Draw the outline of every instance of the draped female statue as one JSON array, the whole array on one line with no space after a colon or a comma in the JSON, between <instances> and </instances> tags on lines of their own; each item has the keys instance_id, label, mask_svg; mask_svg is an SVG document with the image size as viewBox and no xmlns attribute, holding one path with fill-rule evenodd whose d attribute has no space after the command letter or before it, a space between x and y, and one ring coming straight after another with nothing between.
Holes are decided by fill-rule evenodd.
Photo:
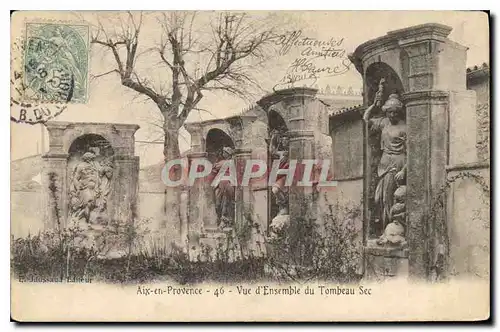
<instances>
[{"instance_id":1,"label":"draped female statue","mask_svg":"<svg viewBox=\"0 0 500 332\"><path fill-rule=\"evenodd\" d=\"M214 189L216 214L218 219L218 227L222 229L233 226L234 220L234 211L235 207L234 203L235 197L235 191L233 185L227 180L221 180ZM217 176L225 162L231 160L234 152L232 148L228 147L223 147L219 154L217 162L213 166L211 175L212 180Z\"/></svg>"},{"instance_id":2,"label":"draped female statue","mask_svg":"<svg viewBox=\"0 0 500 332\"><path fill-rule=\"evenodd\" d=\"M397 94L390 94L387 100L382 106L383 86L382 81L379 90L376 94L374 102L365 112L363 119L368 125L369 130L380 133L380 147L382 154L380 161L377 168L377 185L375 191L375 205L377 210L375 222L382 222L382 230L389 223L391 218L390 211L394 204L394 193L398 186L404 183L406 175L406 124L404 118L404 106ZM372 117L373 110L380 107L385 116L376 118Z\"/></svg>"},{"instance_id":3,"label":"draped female statue","mask_svg":"<svg viewBox=\"0 0 500 332\"><path fill-rule=\"evenodd\" d=\"M70 219L76 222L81 220L91 224L96 224L101 222L107 218L107 203L111 188L111 181L113 174L113 166L111 162L107 160L100 162L96 161L96 155L92 152L86 152L81 159L73 169L70 182L69 194L70 198L70 212Z\"/></svg>"}]
</instances>

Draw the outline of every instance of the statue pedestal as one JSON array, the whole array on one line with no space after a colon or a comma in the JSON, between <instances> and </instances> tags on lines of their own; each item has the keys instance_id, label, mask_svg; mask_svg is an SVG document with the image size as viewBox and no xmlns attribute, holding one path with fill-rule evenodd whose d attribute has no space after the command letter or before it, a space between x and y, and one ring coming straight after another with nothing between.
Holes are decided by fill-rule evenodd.
<instances>
[{"instance_id":1,"label":"statue pedestal","mask_svg":"<svg viewBox=\"0 0 500 332\"><path fill-rule=\"evenodd\" d=\"M385 281L389 279L402 278L407 278L409 269L408 262L408 249L400 246L377 245L376 238L368 241L364 249L365 259L365 275L364 279L368 281Z\"/></svg>"}]
</instances>

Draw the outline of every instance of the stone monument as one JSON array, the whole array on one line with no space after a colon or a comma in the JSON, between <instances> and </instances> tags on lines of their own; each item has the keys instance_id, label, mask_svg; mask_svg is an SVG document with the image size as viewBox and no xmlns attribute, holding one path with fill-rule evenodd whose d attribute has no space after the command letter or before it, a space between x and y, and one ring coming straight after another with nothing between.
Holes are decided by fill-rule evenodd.
<instances>
[{"instance_id":1,"label":"stone monument","mask_svg":"<svg viewBox=\"0 0 500 332\"><path fill-rule=\"evenodd\" d=\"M429 223L430 208L439 190L445 182L449 151L453 148L448 137L448 122L453 109L473 107L474 92L466 90L466 48L448 39L452 28L439 24L425 24L390 32L386 35L360 44L350 58L364 79L364 105L369 109L365 113L364 198L365 278L384 279L396 276L407 276L418 279L428 279L434 225ZM397 123L391 120L392 113L401 115Z\"/></svg>"},{"instance_id":2,"label":"stone monument","mask_svg":"<svg viewBox=\"0 0 500 332\"><path fill-rule=\"evenodd\" d=\"M46 127L49 134L49 150L43 157L42 179L44 207L46 207L44 222L47 228L54 228L58 222L62 227L74 223L82 225L105 226L113 221L133 221L137 216L137 203L139 157L134 155L134 134L140 126L136 125L107 123L89 123L47 122Z\"/></svg>"}]
</instances>

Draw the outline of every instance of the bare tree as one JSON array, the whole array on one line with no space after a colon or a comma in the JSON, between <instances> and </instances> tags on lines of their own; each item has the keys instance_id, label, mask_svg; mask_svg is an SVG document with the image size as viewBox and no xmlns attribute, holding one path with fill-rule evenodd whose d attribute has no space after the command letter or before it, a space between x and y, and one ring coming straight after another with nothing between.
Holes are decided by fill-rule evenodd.
<instances>
[{"instance_id":1,"label":"bare tree","mask_svg":"<svg viewBox=\"0 0 500 332\"><path fill-rule=\"evenodd\" d=\"M261 21L244 13L214 13L172 12L147 14L132 12L116 14L103 22L103 15L97 16L90 42L102 49L106 55L111 57L114 68L101 74L95 75L94 78L109 75L117 75L122 85L151 101L157 106L163 122L161 126L164 134L164 144L163 153L165 160L172 160L180 157L178 134L191 111L200 109L199 104L206 92L225 92L241 97L246 97L260 87L252 74L273 55L274 39L277 35L275 21L271 19ZM179 218L179 190L169 190L166 199L166 211L170 212L166 218ZM151 37L147 34L141 34L146 16L155 21L148 21L147 27L150 31L152 22L161 32L159 39L154 41L150 47L145 46L144 40ZM141 68L146 62L148 69ZM174 176L180 176L179 172L174 172ZM148 56L147 60L139 57Z\"/></svg>"},{"instance_id":2,"label":"bare tree","mask_svg":"<svg viewBox=\"0 0 500 332\"><path fill-rule=\"evenodd\" d=\"M116 68L94 77L116 73L122 85L148 98L155 103L163 118L163 129L165 137L163 157L168 160L179 157L178 133L191 111L197 108L206 91L224 91L240 97L247 97L250 89L259 86L251 72L255 66L264 62L270 54L268 47L273 45L273 41L276 36L275 27L266 26L252 19L248 14L223 12L218 14L215 20L207 22L203 32L197 22L198 16L196 12L170 12L161 14L156 18L163 35L155 45L147 49L139 50L141 31L143 24L143 14L128 12L125 17L121 16L111 30L98 21L90 42L102 47L113 56ZM161 80L168 81L168 86L163 82L156 88L152 78L136 69L137 59L143 53L155 53L160 64L169 69L170 77L165 77Z\"/></svg>"}]
</instances>

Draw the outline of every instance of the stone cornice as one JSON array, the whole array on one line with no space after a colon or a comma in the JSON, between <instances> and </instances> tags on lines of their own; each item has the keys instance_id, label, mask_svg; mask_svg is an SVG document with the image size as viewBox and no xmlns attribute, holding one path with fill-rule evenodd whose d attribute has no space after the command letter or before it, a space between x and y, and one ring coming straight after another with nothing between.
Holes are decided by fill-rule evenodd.
<instances>
[{"instance_id":1,"label":"stone cornice","mask_svg":"<svg viewBox=\"0 0 500 332\"><path fill-rule=\"evenodd\" d=\"M447 100L449 96L449 92L445 91L435 90L425 90L423 91L407 92L402 95L402 98L405 104L419 103L423 101L438 101L442 100L443 101Z\"/></svg>"},{"instance_id":2,"label":"stone cornice","mask_svg":"<svg viewBox=\"0 0 500 332\"><path fill-rule=\"evenodd\" d=\"M204 158L208 156L208 153L206 152L191 152L187 154L187 156L189 159L198 158Z\"/></svg>"},{"instance_id":3,"label":"stone cornice","mask_svg":"<svg viewBox=\"0 0 500 332\"><path fill-rule=\"evenodd\" d=\"M114 161L118 161L129 162L139 161L140 157L139 156L121 155L114 155L113 158Z\"/></svg>"},{"instance_id":4,"label":"stone cornice","mask_svg":"<svg viewBox=\"0 0 500 332\"><path fill-rule=\"evenodd\" d=\"M349 55L349 58L359 72L363 75L363 68L362 63L364 58L369 54L378 49L384 49L396 47L403 45L409 44L423 40L433 40L444 41L451 31L453 29L445 25L434 23L429 23L391 31L385 35L368 41L358 46L353 53Z\"/></svg>"},{"instance_id":5,"label":"stone cornice","mask_svg":"<svg viewBox=\"0 0 500 332\"><path fill-rule=\"evenodd\" d=\"M295 98L299 97L312 98L316 96L318 90L313 88L300 87L291 88L287 89L279 90L265 96L258 101L257 102L258 105L265 110L270 106L277 103L282 100L290 97Z\"/></svg>"},{"instance_id":6,"label":"stone cornice","mask_svg":"<svg viewBox=\"0 0 500 332\"><path fill-rule=\"evenodd\" d=\"M184 126L186 130L190 133L201 130L203 124L207 122L192 122L188 123L185 123ZM208 122L209 120L206 121Z\"/></svg>"},{"instance_id":7,"label":"stone cornice","mask_svg":"<svg viewBox=\"0 0 500 332\"><path fill-rule=\"evenodd\" d=\"M65 153L47 153L41 156L42 159L62 159L67 160L69 156L69 154Z\"/></svg>"},{"instance_id":8,"label":"stone cornice","mask_svg":"<svg viewBox=\"0 0 500 332\"><path fill-rule=\"evenodd\" d=\"M254 114L248 114L242 113L244 114L232 115L228 117L212 119L194 122L185 123L184 126L188 132L200 130L204 127L208 126L212 124L220 124L227 123L233 126L237 123L240 122L244 124L254 121L258 119L258 115Z\"/></svg>"},{"instance_id":9,"label":"stone cornice","mask_svg":"<svg viewBox=\"0 0 500 332\"><path fill-rule=\"evenodd\" d=\"M429 40L444 41L448 36L452 30L452 28L448 26L440 24L434 23L429 23L410 27L388 32L387 35L393 38L400 40L400 44L404 44L416 42L424 40Z\"/></svg>"},{"instance_id":10,"label":"stone cornice","mask_svg":"<svg viewBox=\"0 0 500 332\"><path fill-rule=\"evenodd\" d=\"M229 117L224 119L231 127L241 127L256 120L259 117L256 115L245 114L247 115L238 115Z\"/></svg>"},{"instance_id":11,"label":"stone cornice","mask_svg":"<svg viewBox=\"0 0 500 332\"><path fill-rule=\"evenodd\" d=\"M103 128L109 127L113 127L119 130L132 130L136 131L141 127L136 124L112 123L87 122L74 122L54 121L50 121L45 123L46 129L64 129L76 127L87 126L95 126Z\"/></svg>"},{"instance_id":12,"label":"stone cornice","mask_svg":"<svg viewBox=\"0 0 500 332\"><path fill-rule=\"evenodd\" d=\"M481 161L477 162L475 162L463 164L451 165L446 166L446 171L449 172L457 171L474 170L488 169L490 166L489 162Z\"/></svg>"},{"instance_id":13,"label":"stone cornice","mask_svg":"<svg viewBox=\"0 0 500 332\"><path fill-rule=\"evenodd\" d=\"M290 130L288 133L289 136L291 140L293 139L309 137L314 137L314 131L310 130Z\"/></svg>"},{"instance_id":14,"label":"stone cornice","mask_svg":"<svg viewBox=\"0 0 500 332\"><path fill-rule=\"evenodd\" d=\"M234 154L235 156L238 155L238 156L251 155L252 153L252 149L246 148L237 148L234 150Z\"/></svg>"}]
</instances>

